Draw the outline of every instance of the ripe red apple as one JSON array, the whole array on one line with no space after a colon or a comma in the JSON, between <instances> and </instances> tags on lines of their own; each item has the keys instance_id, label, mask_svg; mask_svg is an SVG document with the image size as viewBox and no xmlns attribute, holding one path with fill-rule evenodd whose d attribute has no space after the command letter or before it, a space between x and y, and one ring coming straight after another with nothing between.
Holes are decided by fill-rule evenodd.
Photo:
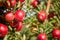
<instances>
[{"instance_id":1,"label":"ripe red apple","mask_svg":"<svg viewBox=\"0 0 60 40\"><path fill-rule=\"evenodd\" d=\"M14 16L12 12L7 12L5 15L5 17L6 21L10 22L10 21L14 20Z\"/></svg>"},{"instance_id":2,"label":"ripe red apple","mask_svg":"<svg viewBox=\"0 0 60 40\"><path fill-rule=\"evenodd\" d=\"M54 29L52 32L53 37L56 38L60 38L60 30L58 29Z\"/></svg>"},{"instance_id":3,"label":"ripe red apple","mask_svg":"<svg viewBox=\"0 0 60 40\"><path fill-rule=\"evenodd\" d=\"M38 35L37 40L47 40L47 38L46 34L42 33Z\"/></svg>"},{"instance_id":4,"label":"ripe red apple","mask_svg":"<svg viewBox=\"0 0 60 40\"><path fill-rule=\"evenodd\" d=\"M10 26L14 28L16 27L18 22L16 21L11 21L13 22L9 22Z\"/></svg>"},{"instance_id":5,"label":"ripe red apple","mask_svg":"<svg viewBox=\"0 0 60 40\"><path fill-rule=\"evenodd\" d=\"M31 4L33 7L37 7L38 3L38 1L37 0L33 0Z\"/></svg>"},{"instance_id":6,"label":"ripe red apple","mask_svg":"<svg viewBox=\"0 0 60 40\"><path fill-rule=\"evenodd\" d=\"M11 7L14 7L16 4L16 0L9 0Z\"/></svg>"},{"instance_id":7,"label":"ripe red apple","mask_svg":"<svg viewBox=\"0 0 60 40\"><path fill-rule=\"evenodd\" d=\"M0 23L0 37L5 37L3 36L7 35L8 31L8 29L6 25Z\"/></svg>"},{"instance_id":8,"label":"ripe red apple","mask_svg":"<svg viewBox=\"0 0 60 40\"><path fill-rule=\"evenodd\" d=\"M22 22L18 22L17 26L16 27L16 31L20 31L22 29L23 25L23 23Z\"/></svg>"},{"instance_id":9,"label":"ripe red apple","mask_svg":"<svg viewBox=\"0 0 60 40\"><path fill-rule=\"evenodd\" d=\"M22 10L17 10L15 13L15 19L18 21L23 21L25 16L25 12Z\"/></svg>"},{"instance_id":10,"label":"ripe red apple","mask_svg":"<svg viewBox=\"0 0 60 40\"><path fill-rule=\"evenodd\" d=\"M46 17L47 19L46 12L42 11L40 11L37 16L40 22L41 21L45 21Z\"/></svg>"}]
</instances>

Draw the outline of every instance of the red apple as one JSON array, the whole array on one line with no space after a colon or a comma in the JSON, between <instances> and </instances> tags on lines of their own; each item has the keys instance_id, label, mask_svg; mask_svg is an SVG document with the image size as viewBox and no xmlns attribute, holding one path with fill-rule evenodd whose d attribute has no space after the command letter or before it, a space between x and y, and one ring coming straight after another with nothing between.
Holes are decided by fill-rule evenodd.
<instances>
[{"instance_id":1,"label":"red apple","mask_svg":"<svg viewBox=\"0 0 60 40\"><path fill-rule=\"evenodd\" d=\"M6 21L10 22L10 21L14 20L14 16L12 12L7 12L5 15L5 17Z\"/></svg>"},{"instance_id":2,"label":"red apple","mask_svg":"<svg viewBox=\"0 0 60 40\"><path fill-rule=\"evenodd\" d=\"M18 22L16 21L11 21L13 22L9 22L10 26L14 28L16 27Z\"/></svg>"},{"instance_id":3,"label":"red apple","mask_svg":"<svg viewBox=\"0 0 60 40\"><path fill-rule=\"evenodd\" d=\"M46 17L47 19L46 12L42 11L40 12L39 12L37 16L40 22L41 21L45 21Z\"/></svg>"},{"instance_id":4,"label":"red apple","mask_svg":"<svg viewBox=\"0 0 60 40\"><path fill-rule=\"evenodd\" d=\"M58 29L54 29L52 32L53 37L56 38L60 38L60 30Z\"/></svg>"},{"instance_id":5,"label":"red apple","mask_svg":"<svg viewBox=\"0 0 60 40\"><path fill-rule=\"evenodd\" d=\"M34 7L37 7L38 3L38 1L36 0L32 0L34 1L30 4Z\"/></svg>"},{"instance_id":6,"label":"red apple","mask_svg":"<svg viewBox=\"0 0 60 40\"><path fill-rule=\"evenodd\" d=\"M16 0L9 0L10 2L11 7L14 7L16 4Z\"/></svg>"},{"instance_id":7,"label":"red apple","mask_svg":"<svg viewBox=\"0 0 60 40\"><path fill-rule=\"evenodd\" d=\"M47 38L46 34L42 33L38 35L37 40L47 40Z\"/></svg>"},{"instance_id":8,"label":"red apple","mask_svg":"<svg viewBox=\"0 0 60 40\"><path fill-rule=\"evenodd\" d=\"M5 37L3 36L7 35L8 31L8 29L6 25L0 23L0 37Z\"/></svg>"},{"instance_id":9,"label":"red apple","mask_svg":"<svg viewBox=\"0 0 60 40\"><path fill-rule=\"evenodd\" d=\"M23 23L22 22L18 22L17 26L16 27L16 31L20 31L22 29L23 25Z\"/></svg>"},{"instance_id":10,"label":"red apple","mask_svg":"<svg viewBox=\"0 0 60 40\"><path fill-rule=\"evenodd\" d=\"M18 21L23 21L25 16L25 12L22 10L17 10L15 13L15 19Z\"/></svg>"}]
</instances>

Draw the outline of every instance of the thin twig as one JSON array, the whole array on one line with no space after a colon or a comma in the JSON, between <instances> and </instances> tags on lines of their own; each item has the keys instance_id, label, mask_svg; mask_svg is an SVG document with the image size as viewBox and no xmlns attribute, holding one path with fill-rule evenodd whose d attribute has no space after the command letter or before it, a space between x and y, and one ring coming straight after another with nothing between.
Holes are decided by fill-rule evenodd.
<instances>
[{"instance_id":1,"label":"thin twig","mask_svg":"<svg viewBox=\"0 0 60 40\"><path fill-rule=\"evenodd\" d=\"M49 14L50 4L51 4L51 0L48 0L47 4L47 8L46 10L47 16Z\"/></svg>"}]
</instances>

